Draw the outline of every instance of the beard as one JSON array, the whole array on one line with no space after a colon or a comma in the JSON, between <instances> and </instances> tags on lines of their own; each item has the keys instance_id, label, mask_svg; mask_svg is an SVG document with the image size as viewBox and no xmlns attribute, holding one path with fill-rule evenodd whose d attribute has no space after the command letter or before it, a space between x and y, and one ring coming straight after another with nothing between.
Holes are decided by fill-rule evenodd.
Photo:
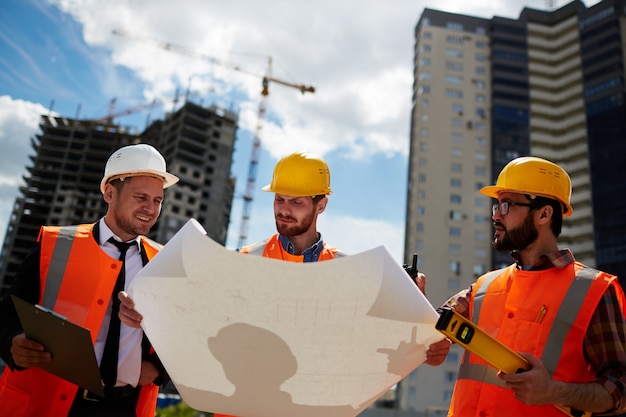
<instances>
[{"instance_id":1,"label":"beard","mask_svg":"<svg viewBox=\"0 0 626 417\"><path fill-rule=\"evenodd\" d=\"M314 219L314 212L312 212L307 215L300 221L292 217L282 216L277 216L276 226L278 233L284 236L289 237L297 236L303 234L308 231L313 223ZM295 224L284 225L277 220L281 218L292 220L296 220Z\"/></svg>"},{"instance_id":2,"label":"beard","mask_svg":"<svg viewBox=\"0 0 626 417\"><path fill-rule=\"evenodd\" d=\"M529 213L526 217L522 225L508 231L501 223L494 223L505 231L503 238L495 238L492 244L494 249L501 252L504 251L523 250L526 248L537 239L538 235L537 229L534 225L532 216Z\"/></svg>"}]
</instances>

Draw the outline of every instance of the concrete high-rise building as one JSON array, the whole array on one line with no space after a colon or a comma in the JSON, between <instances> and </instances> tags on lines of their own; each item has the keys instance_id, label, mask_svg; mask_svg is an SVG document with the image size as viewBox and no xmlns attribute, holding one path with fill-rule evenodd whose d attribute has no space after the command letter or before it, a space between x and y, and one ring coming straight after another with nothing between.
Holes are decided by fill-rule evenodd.
<instances>
[{"instance_id":1,"label":"concrete high-rise building","mask_svg":"<svg viewBox=\"0 0 626 417\"><path fill-rule=\"evenodd\" d=\"M573 215L565 219L559 246L570 248L578 260L620 276L623 285L626 274L626 121L625 95L626 0L604 0L589 8L577 0L555 10L523 9L518 19L495 17L488 19L425 9L415 29L415 58L406 218L405 259L410 259L413 253L419 253L419 269L428 276L427 296L436 307L485 272L512 262L511 255L492 253L491 200L479 193L481 187L494 183L503 166L515 157L529 155L543 157L559 164L570 173L573 184ZM399 410L436 413L448 406L463 351L454 345L446 363L438 367L421 366L401 382L397 390L396 404Z\"/></svg>"},{"instance_id":2,"label":"concrete high-rise building","mask_svg":"<svg viewBox=\"0 0 626 417\"><path fill-rule=\"evenodd\" d=\"M221 244L225 243L235 183L230 173L237 126L237 114L212 106L207 109L187 101L180 109L153 123L140 135L131 134L125 128L109 123L50 116L42 116L40 122L41 132L31 139L33 151L24 186L20 188L21 195L16 199L0 255L0 293L4 293L12 282L20 262L34 245L41 225L64 225L94 222L104 215L107 207L98 188L107 159L117 148L134 143L148 143L156 147L165 157L168 170L181 179L176 185L165 190L161 216L149 236L165 244L189 218L193 217L201 223L211 238Z\"/></svg>"}]
</instances>

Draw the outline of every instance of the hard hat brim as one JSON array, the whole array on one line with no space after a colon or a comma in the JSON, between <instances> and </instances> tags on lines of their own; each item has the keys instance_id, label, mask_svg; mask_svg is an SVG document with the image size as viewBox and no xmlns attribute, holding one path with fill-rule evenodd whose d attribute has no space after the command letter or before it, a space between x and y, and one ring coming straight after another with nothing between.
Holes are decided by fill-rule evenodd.
<instances>
[{"instance_id":1,"label":"hard hat brim","mask_svg":"<svg viewBox=\"0 0 626 417\"><path fill-rule=\"evenodd\" d=\"M126 172L108 176L104 177L101 181L100 188L101 192L104 194L105 185L113 178L122 178L142 176L146 176L160 178L163 180L163 189L167 188L175 184L179 181L178 177L172 174L166 172L154 170L146 169L140 170L133 170Z\"/></svg>"},{"instance_id":2,"label":"hard hat brim","mask_svg":"<svg viewBox=\"0 0 626 417\"><path fill-rule=\"evenodd\" d=\"M480 193L493 198L498 199L500 192L508 192L522 194L528 194L548 198L554 200L559 201L563 207L563 217L567 217L571 215L573 211L571 205L551 195L547 195L539 193L531 193L527 191L522 190L512 189L508 187L492 186L486 186L480 189Z\"/></svg>"}]
</instances>

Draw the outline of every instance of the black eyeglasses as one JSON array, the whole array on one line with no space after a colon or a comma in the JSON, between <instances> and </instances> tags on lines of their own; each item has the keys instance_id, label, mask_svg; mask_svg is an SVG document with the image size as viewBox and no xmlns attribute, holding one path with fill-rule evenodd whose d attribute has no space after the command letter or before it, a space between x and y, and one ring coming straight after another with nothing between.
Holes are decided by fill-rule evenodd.
<instances>
[{"instance_id":1,"label":"black eyeglasses","mask_svg":"<svg viewBox=\"0 0 626 417\"><path fill-rule=\"evenodd\" d=\"M499 203L494 203L492 206L492 215L495 215L498 210L502 216L503 216L507 215L511 206L522 206L534 208L534 205L531 203L522 203L503 201L505 202Z\"/></svg>"}]
</instances>

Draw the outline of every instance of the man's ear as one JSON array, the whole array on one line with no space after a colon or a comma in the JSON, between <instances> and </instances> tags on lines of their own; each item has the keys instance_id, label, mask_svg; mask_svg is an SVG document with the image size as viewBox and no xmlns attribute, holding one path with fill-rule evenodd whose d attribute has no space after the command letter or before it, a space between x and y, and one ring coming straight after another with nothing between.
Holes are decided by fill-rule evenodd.
<instances>
[{"instance_id":1,"label":"man's ear","mask_svg":"<svg viewBox=\"0 0 626 417\"><path fill-rule=\"evenodd\" d=\"M543 219L547 220L546 221L551 219L553 214L553 207L549 205L545 205L547 206L542 207L540 211L540 217L539 215L540 220Z\"/></svg>"},{"instance_id":2,"label":"man's ear","mask_svg":"<svg viewBox=\"0 0 626 417\"><path fill-rule=\"evenodd\" d=\"M105 186L103 194L103 198L106 203L111 203L113 198L113 193L115 192L115 188L109 183L108 182Z\"/></svg>"},{"instance_id":3,"label":"man's ear","mask_svg":"<svg viewBox=\"0 0 626 417\"><path fill-rule=\"evenodd\" d=\"M328 199L325 195L325 197L319 200L316 205L317 207L317 213L320 214L324 212L328 201Z\"/></svg>"}]
</instances>

